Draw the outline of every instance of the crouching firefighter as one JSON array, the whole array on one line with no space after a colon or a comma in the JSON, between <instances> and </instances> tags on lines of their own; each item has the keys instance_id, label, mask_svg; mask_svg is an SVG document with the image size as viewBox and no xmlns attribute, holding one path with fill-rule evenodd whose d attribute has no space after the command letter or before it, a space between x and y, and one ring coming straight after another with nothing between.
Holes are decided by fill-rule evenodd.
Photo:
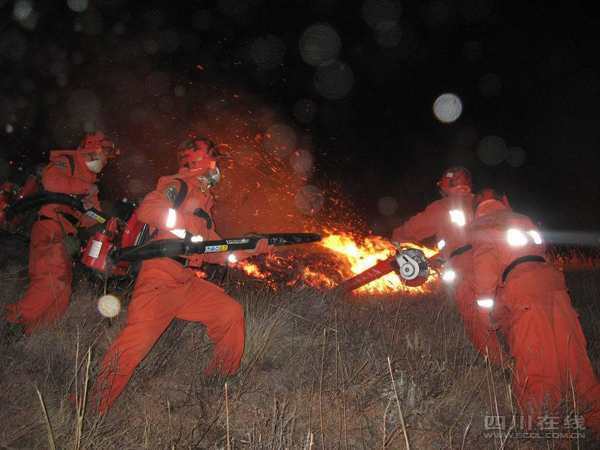
<instances>
[{"instance_id":1,"label":"crouching firefighter","mask_svg":"<svg viewBox=\"0 0 600 450\"><path fill-rule=\"evenodd\" d=\"M23 326L26 335L41 327L48 326L60 319L67 309L71 295L72 265L71 256L78 254L80 247L76 238L78 227L90 227L98 222L80 211L63 204L45 204L39 211L37 220L32 226L29 261L29 273L30 283L26 294L17 303L5 306L9 312L7 322ZM50 152L50 162L43 171L42 184L45 190L52 193L82 195L82 201L85 209L95 208L99 211L97 176L106 164L108 159L116 156L119 152L110 138L100 131L86 135L76 150L59 150Z\"/></svg>"},{"instance_id":2,"label":"crouching firefighter","mask_svg":"<svg viewBox=\"0 0 600 450\"><path fill-rule=\"evenodd\" d=\"M474 293L474 279L472 261L470 225L472 217L472 176L466 168L459 166L452 166L444 172L438 185L442 199L434 201L422 212L411 218L393 232L392 241L399 243L415 243L435 235L441 257L446 263L441 277L445 283L453 287L458 311L464 323L467 335L477 350L493 364L504 364L508 357L500 345L496 335L481 321L477 311Z\"/></svg>"},{"instance_id":3,"label":"crouching firefighter","mask_svg":"<svg viewBox=\"0 0 600 450\"><path fill-rule=\"evenodd\" d=\"M197 276L190 267L199 267L203 262L227 265L228 253L207 253L183 258L157 258L143 261L127 312L126 325L107 351L102 361L102 371L93 390L92 407L94 412L104 413L110 408L123 390L137 367L150 351L161 335L175 318L203 323L214 346L214 355L206 371L208 375L220 376L233 375L237 372L245 347L245 323L243 307L219 287ZM211 140L199 137L185 141L180 145L177 155L179 170L177 174L160 178L157 188L145 197L138 210L138 219L150 226L150 242L178 237L189 238L193 242L220 239L215 230L211 210L214 201L211 190L221 178L217 164L218 148ZM267 239L259 239L254 250L233 252L233 256L237 261L269 250Z\"/></svg>"},{"instance_id":4,"label":"crouching firefighter","mask_svg":"<svg viewBox=\"0 0 600 450\"><path fill-rule=\"evenodd\" d=\"M569 408L573 417L583 415L586 427L598 434L600 430L600 385L588 360L585 338L576 313L572 306L563 275L547 259L546 248L542 234L528 217L513 212L505 196L491 189L483 189L474 199L475 220L473 226L473 260L475 276L475 294L481 313L491 318L506 339L514 362L512 381L514 395L523 414L541 416L547 414L560 416L565 407ZM496 293L502 287L501 294Z\"/></svg>"}]
</instances>

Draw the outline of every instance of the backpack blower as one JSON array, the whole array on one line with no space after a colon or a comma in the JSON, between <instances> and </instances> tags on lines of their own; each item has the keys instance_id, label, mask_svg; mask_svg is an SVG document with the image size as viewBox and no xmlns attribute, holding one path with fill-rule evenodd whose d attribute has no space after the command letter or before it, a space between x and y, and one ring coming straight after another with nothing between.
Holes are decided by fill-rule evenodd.
<instances>
[{"instance_id":1,"label":"backpack blower","mask_svg":"<svg viewBox=\"0 0 600 450\"><path fill-rule=\"evenodd\" d=\"M136 207L134 203L122 201L116 204L110 217L94 208L86 210L81 202L82 196L48 192L39 192L29 189L26 196L21 195L13 203L2 210L2 218L4 222L10 224L21 220L21 216L45 204L60 204L68 206L92 218L105 226L89 240L81 261L87 266L97 271L106 272L106 254L115 247L115 242L119 245L132 246L138 245L144 238L148 226L137 220ZM129 262L114 265L111 269L111 274L120 278L128 277L130 271ZM27 182L22 191L28 186Z\"/></svg>"},{"instance_id":2,"label":"backpack blower","mask_svg":"<svg viewBox=\"0 0 600 450\"><path fill-rule=\"evenodd\" d=\"M21 187L9 181L5 181L0 187L0 229L8 233L13 234L17 233L26 228L29 223L30 214L26 214L22 216L17 214L13 214L12 209L13 205L31 196L40 190L40 186L38 179L35 175L30 175Z\"/></svg>"},{"instance_id":3,"label":"backpack blower","mask_svg":"<svg viewBox=\"0 0 600 450\"><path fill-rule=\"evenodd\" d=\"M399 277L403 284L410 287L417 287L423 285L427 280L430 274L430 269L437 267L437 262L434 258L428 259L422 250L416 248L406 247L401 247L397 245L397 252L393 255L351 278L344 281L335 288L343 291L347 293L351 292L369 283L386 275L391 272L395 272Z\"/></svg>"},{"instance_id":4,"label":"backpack blower","mask_svg":"<svg viewBox=\"0 0 600 450\"><path fill-rule=\"evenodd\" d=\"M138 219L136 207L130 203L118 203L113 212L113 216L107 220L104 228L99 231L89 240L81 260L84 265L102 274L121 279L129 277L135 277L141 261L158 258L176 258L206 253L221 253L254 249L260 239L267 238L269 245L277 246L285 246L311 243L321 241L321 235L309 233L283 234L257 234L251 233L239 238L196 242L191 239L191 234L187 233L186 239L164 239L146 242L150 237L150 227Z\"/></svg>"},{"instance_id":5,"label":"backpack blower","mask_svg":"<svg viewBox=\"0 0 600 450\"><path fill-rule=\"evenodd\" d=\"M106 220L105 227L101 229L89 240L81 258L81 262L94 271L119 279L124 279L135 274L135 267L128 261L121 261L114 263L109 259L109 254L124 247L135 247L141 244L147 239L149 227L147 224L140 222L137 216L137 209L134 203L122 201L116 204L111 217Z\"/></svg>"}]
</instances>

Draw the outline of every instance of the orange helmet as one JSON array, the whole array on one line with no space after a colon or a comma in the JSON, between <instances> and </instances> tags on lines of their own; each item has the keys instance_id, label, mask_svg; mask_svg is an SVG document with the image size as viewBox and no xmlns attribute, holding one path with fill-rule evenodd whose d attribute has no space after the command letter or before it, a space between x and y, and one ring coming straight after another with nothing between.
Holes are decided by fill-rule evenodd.
<instances>
[{"instance_id":1,"label":"orange helmet","mask_svg":"<svg viewBox=\"0 0 600 450\"><path fill-rule=\"evenodd\" d=\"M92 153L103 150L107 152L108 158L113 158L120 154L120 150L115 147L115 143L109 136L102 132L96 132L94 133L87 133L78 146L78 150Z\"/></svg>"},{"instance_id":2,"label":"orange helmet","mask_svg":"<svg viewBox=\"0 0 600 450\"><path fill-rule=\"evenodd\" d=\"M443 190L452 190L453 188L457 188L461 186L468 188L468 192L472 192L472 177L468 169L461 166L452 166L446 170L442 176L441 180L436 184ZM466 188L462 188L463 190Z\"/></svg>"},{"instance_id":3,"label":"orange helmet","mask_svg":"<svg viewBox=\"0 0 600 450\"><path fill-rule=\"evenodd\" d=\"M506 195L503 194L493 189L489 188L484 188L477 193L473 199L473 211L476 211L479 206L483 203L490 200L494 200L499 202L508 208L511 208Z\"/></svg>"},{"instance_id":4,"label":"orange helmet","mask_svg":"<svg viewBox=\"0 0 600 450\"><path fill-rule=\"evenodd\" d=\"M218 146L209 139L201 137L196 137L187 140L179 146L177 156L178 164L180 169L185 168L191 171L199 171L203 174L216 167L216 159L220 156Z\"/></svg>"}]
</instances>

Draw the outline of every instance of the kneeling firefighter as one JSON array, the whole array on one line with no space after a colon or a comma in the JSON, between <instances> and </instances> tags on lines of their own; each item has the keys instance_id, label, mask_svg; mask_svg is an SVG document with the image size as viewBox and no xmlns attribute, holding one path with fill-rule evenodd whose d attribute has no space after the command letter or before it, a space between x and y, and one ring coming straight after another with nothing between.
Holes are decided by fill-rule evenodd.
<instances>
[{"instance_id":1,"label":"kneeling firefighter","mask_svg":"<svg viewBox=\"0 0 600 450\"><path fill-rule=\"evenodd\" d=\"M473 260L475 276L475 293L480 312L505 335L514 361L512 382L514 395L523 414L543 415L548 414L560 415L564 400L576 411L572 415L583 414L586 426L596 433L600 432L600 385L587 358L586 341L576 313L572 306L563 275L547 259L543 235L528 217L513 212L504 196L491 189L484 189L474 197L475 220L473 226Z\"/></svg>"},{"instance_id":2,"label":"kneeling firefighter","mask_svg":"<svg viewBox=\"0 0 600 450\"><path fill-rule=\"evenodd\" d=\"M243 307L219 287L197 276L190 267L199 267L203 262L227 265L228 253L209 253L187 257L150 259L143 261L127 312L126 325L107 351L102 361L102 371L93 390L92 407L96 412L106 412L124 389L139 363L144 359L161 335L175 318L204 324L214 346L214 356L207 369L207 374L218 376L232 375L237 372L245 345L245 323ZM198 137L186 141L180 145L177 155L179 170L177 174L160 178L157 188L145 197L138 210L138 219L150 226L150 242L180 236L194 242L219 239L212 218L211 208L214 202L211 190L222 177L217 166L218 148L211 140ZM269 251L267 239L260 239L253 250L236 251L228 257L237 260Z\"/></svg>"},{"instance_id":3,"label":"kneeling firefighter","mask_svg":"<svg viewBox=\"0 0 600 450\"><path fill-rule=\"evenodd\" d=\"M5 306L9 313L7 321L24 327L24 332L28 334L41 327L48 326L62 317L68 306L71 293L72 271L72 263L70 255L80 252L76 238L78 227L90 227L98 222L65 204L45 204L39 211L37 220L32 226L29 261L29 274L30 282L26 295L16 303ZM97 177L108 161L119 153L110 137L101 132L87 134L76 150L63 150L51 151L50 162L42 172L42 185L47 192L84 196L82 200L85 209L95 208L99 209Z\"/></svg>"},{"instance_id":4,"label":"kneeling firefighter","mask_svg":"<svg viewBox=\"0 0 600 450\"><path fill-rule=\"evenodd\" d=\"M452 166L444 172L438 185L442 198L433 202L422 212L411 218L393 232L392 241L399 243L416 243L434 235L441 255L446 264L442 277L445 282L453 287L458 311L464 323L467 335L478 351L495 365L506 365L508 357L500 345L496 335L481 321L477 311L474 292L474 280L470 240L471 236L470 228L472 216L472 176L466 168L459 166Z\"/></svg>"}]
</instances>

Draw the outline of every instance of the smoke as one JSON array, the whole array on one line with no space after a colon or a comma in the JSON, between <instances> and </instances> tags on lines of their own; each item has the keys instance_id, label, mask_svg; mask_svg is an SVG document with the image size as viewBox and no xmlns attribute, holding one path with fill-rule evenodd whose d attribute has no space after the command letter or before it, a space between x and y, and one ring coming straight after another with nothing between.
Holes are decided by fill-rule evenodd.
<instances>
[{"instance_id":1,"label":"smoke","mask_svg":"<svg viewBox=\"0 0 600 450\"><path fill-rule=\"evenodd\" d=\"M323 24L312 26L294 47L284 44L285 37L268 34L239 40L225 52L229 37L236 38L234 31L222 29L213 13L201 9L190 14L188 27L168 28L167 13L160 9L148 9L135 17L134 9L97 6L86 0L70 0L62 7L69 12L64 39L49 38L47 23L42 20L32 32L25 33L17 24L35 14L50 18L51 10L27 0L21 0L14 19L15 27L9 28L0 41L0 57L23 64L28 79L19 78L21 88L1 91L0 123L15 145L10 158L16 160L29 158L46 161L49 150L75 148L83 133L101 130L112 136L122 154L108 164L100 175L100 196L104 202L115 202L123 198L139 202L154 188L160 177L177 173L176 150L180 143L194 135L213 139L230 157L219 161L223 179L213 191L216 201L213 211L218 232L226 238L249 232L271 232L315 231L358 222L347 213L351 207L335 184L320 178L307 124L314 122L322 111L308 93L296 100L296 104L286 111L283 101L274 106L252 92L251 83L269 85L280 76L279 70L295 47L315 65L313 80L308 77L307 85L327 99L339 99L349 94L354 84L354 76L349 64L335 60L341 51L341 40L336 30ZM220 2L218 8L234 20L244 24L251 17L251 8L243 2ZM383 16L378 5L375 12L367 15L374 20ZM328 108L323 108L323 113L326 121ZM340 122L329 113L332 122Z\"/></svg>"}]
</instances>

